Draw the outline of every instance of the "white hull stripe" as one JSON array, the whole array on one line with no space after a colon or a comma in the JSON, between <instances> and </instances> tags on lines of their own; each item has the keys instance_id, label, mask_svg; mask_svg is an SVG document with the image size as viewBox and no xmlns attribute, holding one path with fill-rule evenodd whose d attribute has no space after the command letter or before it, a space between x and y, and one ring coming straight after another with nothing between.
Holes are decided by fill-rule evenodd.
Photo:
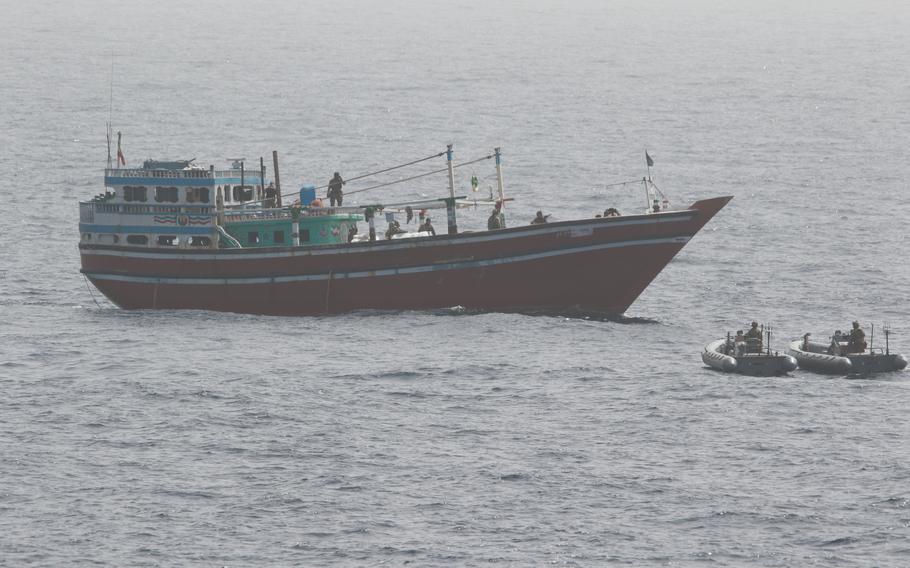
<instances>
[{"instance_id":1,"label":"white hull stripe","mask_svg":"<svg viewBox=\"0 0 910 568\"><path fill-rule=\"evenodd\" d=\"M671 238L653 239L592 245L486 260L457 262L401 268L326 274L265 277L190 278L118 275L88 272L84 273L94 280L102 280L134 283L180 285L221 285L225 284L244 285L297 282L304 281L322 281L330 279L365 278L423 273L438 271L468 269L524 262L559 256L591 252L615 248L669 244L682 246L686 244L691 237L673 237Z\"/></svg>"},{"instance_id":2,"label":"white hull stripe","mask_svg":"<svg viewBox=\"0 0 910 568\"><path fill-rule=\"evenodd\" d=\"M511 229L473 233L461 233L462 237L457 240L428 238L404 239L397 241L382 241L382 251L409 249L421 247L448 246L512 239L517 239L592 229L601 229L637 225L688 222L696 215L695 211L688 210L676 212L661 213L627 219L611 218L607 221L600 219L592 219L590 223L571 222L544 228L536 226L527 231L515 231ZM224 249L215 254L206 254L199 251L194 254L167 252L155 252L156 249L131 249L127 250L95 249L80 249L81 254L133 258L169 260L214 260L228 262L250 259L269 259L329 255L365 253L371 251L371 243L355 243L346 245L304 247L265 252L248 252L256 249ZM619 245L624 246L626 242L620 242Z\"/></svg>"}]
</instances>

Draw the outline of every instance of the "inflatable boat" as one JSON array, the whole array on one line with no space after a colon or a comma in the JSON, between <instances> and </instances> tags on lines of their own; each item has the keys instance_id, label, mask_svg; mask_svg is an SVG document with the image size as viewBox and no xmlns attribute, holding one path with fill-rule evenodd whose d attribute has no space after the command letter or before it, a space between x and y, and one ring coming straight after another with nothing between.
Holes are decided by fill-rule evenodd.
<instances>
[{"instance_id":1,"label":"inflatable boat","mask_svg":"<svg viewBox=\"0 0 910 568\"><path fill-rule=\"evenodd\" d=\"M809 340L810 334L805 334L803 338L790 343L788 352L798 363L800 368L831 374L867 374L900 370L907 366L907 358L900 354L891 353L888 344L888 332L886 329L886 345L884 349L871 347L860 352L848 353L848 343L833 340L829 343L822 343Z\"/></svg>"},{"instance_id":2,"label":"inflatable boat","mask_svg":"<svg viewBox=\"0 0 910 568\"><path fill-rule=\"evenodd\" d=\"M789 355L775 352L758 350L747 350L744 345L739 345L728 336L727 339L720 339L707 344L701 354L703 362L710 367L726 372L735 372L741 374L753 376L776 376L783 375L797 368L797 361Z\"/></svg>"}]
</instances>

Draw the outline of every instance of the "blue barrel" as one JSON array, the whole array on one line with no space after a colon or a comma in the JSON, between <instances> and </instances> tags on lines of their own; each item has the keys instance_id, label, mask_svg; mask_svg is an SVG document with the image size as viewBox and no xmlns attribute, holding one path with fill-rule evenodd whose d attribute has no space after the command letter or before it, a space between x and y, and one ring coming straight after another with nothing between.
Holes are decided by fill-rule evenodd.
<instances>
[{"instance_id":1,"label":"blue barrel","mask_svg":"<svg viewBox=\"0 0 910 568\"><path fill-rule=\"evenodd\" d=\"M313 202L316 198L316 194L315 185L309 184L302 186L299 191L300 198L300 202L302 206L306 206Z\"/></svg>"}]
</instances>

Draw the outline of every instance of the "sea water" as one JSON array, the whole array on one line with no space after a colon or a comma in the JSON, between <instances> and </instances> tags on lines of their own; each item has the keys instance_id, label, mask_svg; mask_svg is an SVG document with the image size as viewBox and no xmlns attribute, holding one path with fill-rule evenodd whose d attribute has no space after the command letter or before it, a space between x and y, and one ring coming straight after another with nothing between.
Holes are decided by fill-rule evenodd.
<instances>
[{"instance_id":1,"label":"sea water","mask_svg":"<svg viewBox=\"0 0 910 568\"><path fill-rule=\"evenodd\" d=\"M772 326L774 350L809 331L818 339L858 319L879 346L884 323L893 326L892 347L910 352L908 237L910 118L910 8L899 2L518 2L176 2L87 2L3 2L4 31L0 36L0 138L3 206L0 215L0 566L136 566L213 565L901 566L910 562L910 464L907 372L856 380L797 371L784 378L748 378L708 370L698 356L706 343L755 320ZM509 225L527 224L538 209L558 220L591 217L610 206L631 214L646 207L641 184L609 185L648 176L644 151L655 159L649 174L677 208L714 195L736 196L635 301L622 321L449 310L291 318L200 312L125 312L112 306L78 273L78 203L102 191L106 121L120 132L128 166L150 159L191 159L221 167L240 156L252 164L278 150L284 188L325 184L335 170L348 177L428 156L454 143L457 163L484 156L502 146ZM347 197L346 205L445 196L445 175ZM457 194L473 195L469 179L476 174L481 198L495 188L493 163L487 160L456 170ZM348 191L445 166L441 159L346 186ZM490 211L487 205L459 212L460 229L481 229Z\"/></svg>"}]
</instances>

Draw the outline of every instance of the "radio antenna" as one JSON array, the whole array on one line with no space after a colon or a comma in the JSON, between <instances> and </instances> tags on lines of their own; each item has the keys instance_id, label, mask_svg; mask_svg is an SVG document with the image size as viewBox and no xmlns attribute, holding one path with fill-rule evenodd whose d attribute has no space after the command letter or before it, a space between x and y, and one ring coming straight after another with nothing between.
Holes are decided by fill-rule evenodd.
<instances>
[{"instance_id":1,"label":"radio antenna","mask_svg":"<svg viewBox=\"0 0 910 568\"><path fill-rule=\"evenodd\" d=\"M107 154L107 168L112 169L112 155L111 151L112 133L112 118L113 96L114 61L114 53L112 48L111 55L110 88L109 103L109 119L106 126Z\"/></svg>"}]
</instances>

